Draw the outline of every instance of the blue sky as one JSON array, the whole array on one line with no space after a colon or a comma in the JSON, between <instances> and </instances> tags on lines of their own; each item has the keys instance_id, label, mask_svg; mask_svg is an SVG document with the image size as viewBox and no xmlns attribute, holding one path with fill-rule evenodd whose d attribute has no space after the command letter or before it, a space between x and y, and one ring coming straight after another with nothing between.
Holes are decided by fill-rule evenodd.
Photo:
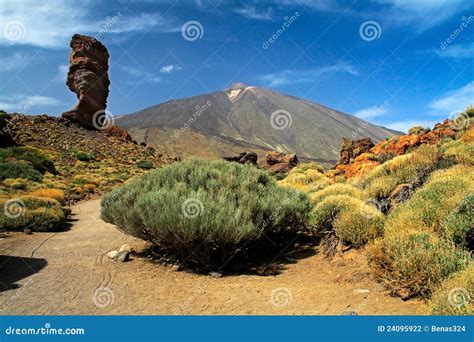
<instances>
[{"instance_id":1,"label":"blue sky","mask_svg":"<svg viewBox=\"0 0 474 342\"><path fill-rule=\"evenodd\" d=\"M431 126L436 122L453 115L474 102L474 1L385 0L375 1L308 1L304 0L232 1L208 0L186 1L44 1L12 1L0 0L0 80L0 109L31 114L44 113L58 115L74 106L77 97L65 86L70 38L75 32L95 36L106 45L111 56L109 63L111 84L108 109L115 115L128 113L175 98L182 98L223 89L236 82L270 88L276 91L307 99L394 129L404 130L416 124Z\"/></svg>"}]
</instances>

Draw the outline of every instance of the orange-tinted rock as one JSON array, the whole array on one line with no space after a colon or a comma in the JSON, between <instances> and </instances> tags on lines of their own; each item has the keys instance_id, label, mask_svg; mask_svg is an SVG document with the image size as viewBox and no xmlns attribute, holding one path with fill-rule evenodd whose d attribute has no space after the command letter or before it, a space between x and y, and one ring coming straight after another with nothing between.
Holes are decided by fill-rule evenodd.
<instances>
[{"instance_id":1,"label":"orange-tinted rock","mask_svg":"<svg viewBox=\"0 0 474 342\"><path fill-rule=\"evenodd\" d=\"M358 140L351 140L343 137L342 145L340 153L340 157L336 165L346 165L350 163L352 159L353 159L361 154L366 152L370 150L374 145L374 144L370 138L366 138Z\"/></svg>"},{"instance_id":2,"label":"orange-tinted rock","mask_svg":"<svg viewBox=\"0 0 474 342\"><path fill-rule=\"evenodd\" d=\"M117 138L123 141L130 142L132 141L132 138L128 132L124 129L117 126L109 126L111 127L107 127L102 131L104 132L110 136L112 136Z\"/></svg>"},{"instance_id":3,"label":"orange-tinted rock","mask_svg":"<svg viewBox=\"0 0 474 342\"><path fill-rule=\"evenodd\" d=\"M298 164L298 159L296 154L285 154L280 152L274 151L269 151L265 157L267 164L266 170L272 173L281 173L288 172Z\"/></svg>"},{"instance_id":4,"label":"orange-tinted rock","mask_svg":"<svg viewBox=\"0 0 474 342\"><path fill-rule=\"evenodd\" d=\"M107 50L101 42L92 37L75 34L72 38L70 45L72 49L70 56L70 65L66 83L70 90L76 94L79 101L77 105L71 110L63 113L64 117L88 129L101 129L101 121L96 119L94 124L94 114L100 111L104 111L106 107L110 82L108 76L108 61L109 55Z\"/></svg>"}]
</instances>

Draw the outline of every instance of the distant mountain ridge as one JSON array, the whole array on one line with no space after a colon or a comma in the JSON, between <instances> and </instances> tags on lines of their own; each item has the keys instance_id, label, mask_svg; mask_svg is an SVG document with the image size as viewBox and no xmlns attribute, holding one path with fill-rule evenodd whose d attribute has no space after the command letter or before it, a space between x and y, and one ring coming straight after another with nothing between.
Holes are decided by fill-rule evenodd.
<instances>
[{"instance_id":1,"label":"distant mountain ridge","mask_svg":"<svg viewBox=\"0 0 474 342\"><path fill-rule=\"evenodd\" d=\"M116 124L127 129L135 140L152 144L172 155L178 155L186 157L195 155L205 157L214 158L249 149L261 154L269 150L295 153L301 157L330 163L337 160L342 138L358 138L368 137L376 142L402 133L369 123L358 118L303 99L261 88L238 83L224 90L183 99L173 100L147 108L137 112L121 116L116 119Z\"/></svg>"}]
</instances>

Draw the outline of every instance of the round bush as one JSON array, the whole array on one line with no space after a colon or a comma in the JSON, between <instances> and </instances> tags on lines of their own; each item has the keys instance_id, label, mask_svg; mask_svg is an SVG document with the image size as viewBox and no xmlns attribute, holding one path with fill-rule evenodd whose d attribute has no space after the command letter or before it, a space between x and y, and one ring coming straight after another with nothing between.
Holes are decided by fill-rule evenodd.
<instances>
[{"instance_id":1,"label":"round bush","mask_svg":"<svg viewBox=\"0 0 474 342\"><path fill-rule=\"evenodd\" d=\"M333 195L348 195L357 198L361 198L362 194L360 190L353 186L349 184L342 184L338 183L329 186L321 190L314 192L310 194L310 199L313 204L317 204L327 197Z\"/></svg>"},{"instance_id":2,"label":"round bush","mask_svg":"<svg viewBox=\"0 0 474 342\"><path fill-rule=\"evenodd\" d=\"M253 242L267 239L265 235L269 236L293 234L305 229L310 205L308 197L303 193L278 186L268 173L251 166L221 161L209 161L193 159L151 171L129 182L103 197L101 216L104 221L115 224L124 232L149 241L185 260L213 267L222 267L237 253L251 247Z\"/></svg>"},{"instance_id":3,"label":"round bush","mask_svg":"<svg viewBox=\"0 0 474 342\"><path fill-rule=\"evenodd\" d=\"M434 233L414 231L395 232L385 236L383 240L377 240L368 247L368 261L376 277L384 283L394 293L406 299L416 295L427 296L445 279L452 274L465 268L469 265L470 259L469 253L458 249L453 245L437 237Z\"/></svg>"},{"instance_id":4,"label":"round bush","mask_svg":"<svg viewBox=\"0 0 474 342\"><path fill-rule=\"evenodd\" d=\"M474 315L474 265L472 265L464 271L456 273L442 284L433 294L429 304L433 315Z\"/></svg>"},{"instance_id":5,"label":"round bush","mask_svg":"<svg viewBox=\"0 0 474 342\"><path fill-rule=\"evenodd\" d=\"M382 230L384 219L383 214L374 206L362 202L358 211L355 207L340 214L333 223L333 226L337 236L345 243L353 245L355 247L360 247L380 235Z\"/></svg>"},{"instance_id":6,"label":"round bush","mask_svg":"<svg viewBox=\"0 0 474 342\"><path fill-rule=\"evenodd\" d=\"M28 228L35 231L53 231L61 229L66 220L65 211L59 202L53 199L49 199L30 196L22 196L22 197L6 200L0 200L0 206L2 209L0 212L0 229L11 230L22 230Z\"/></svg>"},{"instance_id":7,"label":"round bush","mask_svg":"<svg viewBox=\"0 0 474 342\"><path fill-rule=\"evenodd\" d=\"M26 162L22 161L18 162L11 161L9 162L0 163L0 181L9 178L15 179L16 178L24 178L33 181L37 182L41 182L43 177L41 173L34 169L32 165Z\"/></svg>"},{"instance_id":8,"label":"round bush","mask_svg":"<svg viewBox=\"0 0 474 342\"><path fill-rule=\"evenodd\" d=\"M339 214L352 208L355 210L361 206L362 200L346 195L330 195L317 204L311 211L309 221L311 226L317 233L321 233L333 230L333 221L337 218Z\"/></svg>"}]
</instances>

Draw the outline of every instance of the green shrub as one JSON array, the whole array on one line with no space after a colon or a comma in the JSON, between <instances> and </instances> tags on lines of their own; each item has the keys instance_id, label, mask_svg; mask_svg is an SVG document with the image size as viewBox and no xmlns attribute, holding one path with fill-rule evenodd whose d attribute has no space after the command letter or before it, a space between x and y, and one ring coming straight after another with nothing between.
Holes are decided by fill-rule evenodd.
<instances>
[{"instance_id":1,"label":"green shrub","mask_svg":"<svg viewBox=\"0 0 474 342\"><path fill-rule=\"evenodd\" d=\"M470 255L451 244L439 238L433 233L412 230L396 232L376 241L368 247L368 262L375 276L389 288L393 293L405 298L417 295L427 296L445 279L452 274L467 267L470 260Z\"/></svg>"},{"instance_id":2,"label":"green shrub","mask_svg":"<svg viewBox=\"0 0 474 342\"><path fill-rule=\"evenodd\" d=\"M89 153L82 151L77 151L75 155L78 160L86 162L92 161L96 159L96 157L93 153Z\"/></svg>"},{"instance_id":3,"label":"green shrub","mask_svg":"<svg viewBox=\"0 0 474 342\"><path fill-rule=\"evenodd\" d=\"M433 315L474 315L474 265L472 265L462 272L456 273L442 284L434 293L430 301L430 307Z\"/></svg>"},{"instance_id":4,"label":"green shrub","mask_svg":"<svg viewBox=\"0 0 474 342\"><path fill-rule=\"evenodd\" d=\"M415 135L416 135L429 132L431 130L428 128L426 128L422 126L414 126L408 130L408 134Z\"/></svg>"},{"instance_id":5,"label":"green shrub","mask_svg":"<svg viewBox=\"0 0 474 342\"><path fill-rule=\"evenodd\" d=\"M9 147L0 149L0 162L12 161L17 160L23 160L28 162L32 164L34 169L42 173L47 172L56 173L56 171L53 162L45 155L40 151L34 148L28 147Z\"/></svg>"},{"instance_id":6,"label":"green shrub","mask_svg":"<svg viewBox=\"0 0 474 342\"><path fill-rule=\"evenodd\" d=\"M293 169L288 173L287 177L280 181L278 181L278 184L284 187L289 187L297 190L304 191L308 193L314 192L322 189L331 184L332 184L331 180L322 173L318 171L313 169L301 170L297 170Z\"/></svg>"},{"instance_id":7,"label":"green shrub","mask_svg":"<svg viewBox=\"0 0 474 342\"><path fill-rule=\"evenodd\" d=\"M309 221L311 226L317 233L321 233L333 230L333 222L339 214L350 209L356 210L361 207L362 201L359 199L344 194L342 195L331 195L325 198L314 207L311 211Z\"/></svg>"},{"instance_id":8,"label":"green shrub","mask_svg":"<svg viewBox=\"0 0 474 342\"><path fill-rule=\"evenodd\" d=\"M0 180L4 180L8 178L22 178L27 179L38 182L42 182L42 174L38 171L34 169L32 165L26 162L22 161L17 162L12 161L0 163Z\"/></svg>"},{"instance_id":9,"label":"green shrub","mask_svg":"<svg viewBox=\"0 0 474 342\"><path fill-rule=\"evenodd\" d=\"M277 186L274 180L265 172L251 166L221 161L208 161L192 159L151 171L129 182L103 197L101 216L104 221L115 224L124 232L152 242L181 258L191 260L199 264L203 263L213 268L223 266L229 258L252 247L254 242L265 241L265 236L295 234L299 231L307 229L307 219L310 206L308 197L303 193ZM245 252L249 257L253 252Z\"/></svg>"},{"instance_id":10,"label":"green shrub","mask_svg":"<svg viewBox=\"0 0 474 342\"><path fill-rule=\"evenodd\" d=\"M346 244L350 244L356 247L360 247L372 240L381 235L384 219L383 214L373 206L362 202L360 208L357 209L353 208L343 212L334 220L333 225L336 235Z\"/></svg>"},{"instance_id":11,"label":"green shrub","mask_svg":"<svg viewBox=\"0 0 474 342\"><path fill-rule=\"evenodd\" d=\"M145 160L141 160L136 163L137 168L138 167L144 169L152 169L154 166L152 162L150 161Z\"/></svg>"},{"instance_id":12,"label":"green shrub","mask_svg":"<svg viewBox=\"0 0 474 342\"><path fill-rule=\"evenodd\" d=\"M414 193L410 200L404 203L391 212L385 224L385 230L387 233L413 229L434 232L443 238L461 243L465 238L469 232L468 223L472 218L472 209L467 208L472 205L472 196L468 196L474 192L474 168L465 166L458 165L446 170L440 170L432 174L424 186ZM466 198L466 207L460 208L461 204Z\"/></svg>"},{"instance_id":13,"label":"green shrub","mask_svg":"<svg viewBox=\"0 0 474 342\"><path fill-rule=\"evenodd\" d=\"M366 193L369 198L373 198L379 200L386 198L388 198L399 182L398 179L392 176L381 176L376 178L375 178L367 185L366 189Z\"/></svg>"},{"instance_id":14,"label":"green shrub","mask_svg":"<svg viewBox=\"0 0 474 342\"><path fill-rule=\"evenodd\" d=\"M310 199L313 204L316 204L320 202L325 198L332 195L348 195L357 198L361 198L362 194L360 190L353 186L349 184L344 184L339 183L330 185L323 189L310 194Z\"/></svg>"},{"instance_id":15,"label":"green shrub","mask_svg":"<svg viewBox=\"0 0 474 342\"><path fill-rule=\"evenodd\" d=\"M455 210L448 216L444 222L444 230L448 236L453 240L455 244L470 251L474 250L474 222L473 224L474 216L474 194L471 193L466 196Z\"/></svg>"},{"instance_id":16,"label":"green shrub","mask_svg":"<svg viewBox=\"0 0 474 342\"><path fill-rule=\"evenodd\" d=\"M441 145L441 150L446 158L450 159L457 163L464 163L474 165L474 143L466 142L462 140L452 140Z\"/></svg>"},{"instance_id":17,"label":"green shrub","mask_svg":"<svg viewBox=\"0 0 474 342\"><path fill-rule=\"evenodd\" d=\"M372 182L376 181L379 177L390 177L390 184L394 186L405 183L411 183L415 181L419 178L423 178L438 167L438 163L441 156L436 146L430 145L422 145L413 152L408 154L402 155L385 162L369 172L368 173L364 180L365 188L370 188ZM386 187L385 193L389 192L390 188Z\"/></svg>"},{"instance_id":18,"label":"green shrub","mask_svg":"<svg viewBox=\"0 0 474 342\"><path fill-rule=\"evenodd\" d=\"M52 231L61 229L66 219L65 212L59 202L55 200L29 196L22 196L22 197L6 200L0 200L0 205L3 210L0 211L0 229L9 230L22 230L28 228L37 231Z\"/></svg>"}]
</instances>

